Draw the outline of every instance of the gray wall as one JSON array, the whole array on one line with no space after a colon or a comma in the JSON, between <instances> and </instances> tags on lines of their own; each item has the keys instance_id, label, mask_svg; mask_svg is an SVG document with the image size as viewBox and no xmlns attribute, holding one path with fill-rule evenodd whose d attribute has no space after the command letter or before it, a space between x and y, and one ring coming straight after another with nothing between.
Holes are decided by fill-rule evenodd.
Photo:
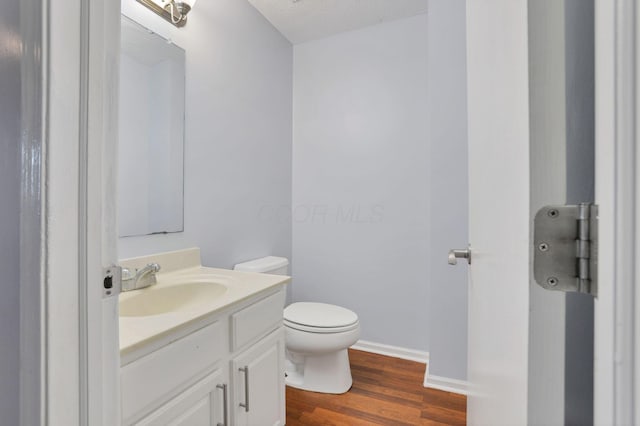
<instances>
[{"instance_id":1,"label":"gray wall","mask_svg":"<svg viewBox=\"0 0 640 426\"><path fill-rule=\"evenodd\" d=\"M429 209L430 189L427 111L427 16L419 16L381 24L294 46L293 257L293 300L335 303L352 309L359 315L363 340L422 350L428 349L430 327L428 314L429 280L427 265L429 257Z\"/></svg>"},{"instance_id":2,"label":"gray wall","mask_svg":"<svg viewBox=\"0 0 640 426\"><path fill-rule=\"evenodd\" d=\"M21 121L21 38L19 25L20 21L20 0L3 1L3 10L0 16L0 80L0 285L2 292L0 304L0 423L10 425L19 425L19 359L20 337L19 264L20 242L19 238L20 220L20 157L19 153Z\"/></svg>"},{"instance_id":3,"label":"gray wall","mask_svg":"<svg viewBox=\"0 0 640 426\"><path fill-rule=\"evenodd\" d=\"M378 25L294 46L294 84L293 299L336 303L354 309L361 318L363 340L430 352L430 374L459 379L466 379L467 309L467 267L450 268L446 263L448 249L467 246L467 194L465 0L431 0L427 14Z\"/></svg>"},{"instance_id":4,"label":"gray wall","mask_svg":"<svg viewBox=\"0 0 640 426\"><path fill-rule=\"evenodd\" d=\"M292 79L292 45L246 1L226 0L198 3L184 28L176 29L132 0L123 0L123 11L135 20L165 36L171 38L186 51L185 217L185 232L176 234L121 238L119 244L119 257L123 258L194 246L201 246L204 265L230 268L237 262L268 255L291 256L291 222L288 212L291 201Z\"/></svg>"},{"instance_id":5,"label":"gray wall","mask_svg":"<svg viewBox=\"0 0 640 426\"><path fill-rule=\"evenodd\" d=\"M430 0L428 10L428 110L429 136L430 204L428 273L430 289L428 300L428 325L430 329L430 361L429 374L458 379L466 379L467 355L467 278L468 268L464 262L455 267L447 265L447 251L452 248L466 248L468 242L468 169L466 79L466 8L464 0Z\"/></svg>"}]
</instances>

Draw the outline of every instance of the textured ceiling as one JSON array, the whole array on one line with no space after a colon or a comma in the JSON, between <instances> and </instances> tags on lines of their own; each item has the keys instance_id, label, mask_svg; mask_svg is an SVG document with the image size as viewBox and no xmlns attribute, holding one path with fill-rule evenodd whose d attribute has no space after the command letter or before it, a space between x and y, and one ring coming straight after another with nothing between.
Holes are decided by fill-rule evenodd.
<instances>
[{"instance_id":1,"label":"textured ceiling","mask_svg":"<svg viewBox=\"0 0 640 426\"><path fill-rule=\"evenodd\" d=\"M352 30L387 21L413 16L426 12L428 0L247 0L263 15L290 41L295 44L325 37L342 32Z\"/></svg>"}]
</instances>

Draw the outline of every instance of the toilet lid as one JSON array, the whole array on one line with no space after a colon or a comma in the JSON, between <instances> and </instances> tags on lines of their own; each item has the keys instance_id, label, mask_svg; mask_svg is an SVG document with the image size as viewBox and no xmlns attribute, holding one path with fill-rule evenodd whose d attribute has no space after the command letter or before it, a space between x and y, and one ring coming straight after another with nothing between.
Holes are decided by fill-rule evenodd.
<instances>
[{"instance_id":1,"label":"toilet lid","mask_svg":"<svg viewBox=\"0 0 640 426\"><path fill-rule=\"evenodd\" d=\"M309 327L322 328L339 328L351 326L358 322L358 316L351 310L338 306L324 303L306 302L297 302L286 307L284 311L284 318L286 322Z\"/></svg>"}]
</instances>

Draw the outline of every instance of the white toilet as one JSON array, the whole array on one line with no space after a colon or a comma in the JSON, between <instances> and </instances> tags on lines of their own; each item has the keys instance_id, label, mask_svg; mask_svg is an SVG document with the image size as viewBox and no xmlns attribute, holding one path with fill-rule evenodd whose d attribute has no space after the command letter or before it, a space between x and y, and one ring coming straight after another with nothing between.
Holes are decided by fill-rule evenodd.
<instances>
[{"instance_id":1,"label":"white toilet","mask_svg":"<svg viewBox=\"0 0 640 426\"><path fill-rule=\"evenodd\" d=\"M316 392L338 394L347 392L352 384L352 379L347 349L359 339L360 329L357 315L348 309L324 303L298 302L285 307L284 314L286 356L286 384L293 387ZM271 256L235 265L235 270L276 274L286 274L288 262L286 258Z\"/></svg>"}]
</instances>

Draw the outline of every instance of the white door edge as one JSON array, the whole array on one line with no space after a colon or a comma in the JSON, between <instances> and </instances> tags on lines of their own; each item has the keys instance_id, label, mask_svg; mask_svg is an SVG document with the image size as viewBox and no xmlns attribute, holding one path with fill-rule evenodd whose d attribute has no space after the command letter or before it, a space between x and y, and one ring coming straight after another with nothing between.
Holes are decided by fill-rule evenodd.
<instances>
[{"instance_id":1,"label":"white door edge","mask_svg":"<svg viewBox=\"0 0 640 426\"><path fill-rule=\"evenodd\" d=\"M118 126L118 96L120 45L120 1L91 0L88 10L82 17L84 24L82 28L89 42L86 49L87 94L87 141L85 163L80 165L86 179L83 196L86 202L87 293L86 334L81 349L86 351L86 383L88 393L86 415L89 424L108 426L120 424L119 345L118 294L103 298L103 268L117 263L116 198L116 169Z\"/></svg>"},{"instance_id":2,"label":"white door edge","mask_svg":"<svg viewBox=\"0 0 640 426\"><path fill-rule=\"evenodd\" d=\"M116 425L120 424L119 405L119 375L117 297L102 300L102 268L116 261L115 226L114 206L112 200L115 135L117 131L117 96L120 14L120 3L101 0L71 0L62 7L44 7L46 16L44 42L48 48L46 80L48 84L46 179L46 305L42 307L46 332L44 423L52 425Z\"/></svg>"},{"instance_id":3,"label":"white door edge","mask_svg":"<svg viewBox=\"0 0 640 426\"><path fill-rule=\"evenodd\" d=\"M467 0L467 44L469 167L469 236L472 262L470 268L468 334L468 379L471 388L467 403L467 420L469 424L527 424L529 299L529 247L530 182L528 62L528 1L479 1Z\"/></svg>"}]
</instances>

